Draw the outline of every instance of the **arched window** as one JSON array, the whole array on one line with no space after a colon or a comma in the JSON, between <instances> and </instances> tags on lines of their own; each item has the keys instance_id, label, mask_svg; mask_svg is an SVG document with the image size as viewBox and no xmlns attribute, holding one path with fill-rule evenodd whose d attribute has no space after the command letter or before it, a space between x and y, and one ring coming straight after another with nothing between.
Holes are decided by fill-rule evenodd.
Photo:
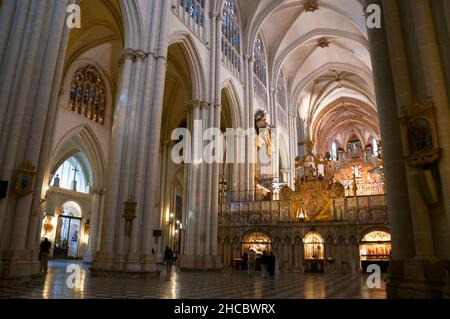
<instances>
[{"instance_id":1,"label":"arched window","mask_svg":"<svg viewBox=\"0 0 450 319\"><path fill-rule=\"evenodd\" d=\"M373 137L372 143L373 155L376 157L380 156L379 155L379 149L377 140L374 138Z\"/></svg>"},{"instance_id":2,"label":"arched window","mask_svg":"<svg viewBox=\"0 0 450 319\"><path fill-rule=\"evenodd\" d=\"M277 102L280 108L286 111L287 101L286 83L283 71L280 71L277 81Z\"/></svg>"},{"instance_id":3,"label":"arched window","mask_svg":"<svg viewBox=\"0 0 450 319\"><path fill-rule=\"evenodd\" d=\"M57 170L51 183L52 186L74 191L82 193L89 193L89 181L85 171L84 172L83 166L80 162L76 157L72 156L66 160L63 164L61 164Z\"/></svg>"},{"instance_id":4,"label":"arched window","mask_svg":"<svg viewBox=\"0 0 450 319\"><path fill-rule=\"evenodd\" d=\"M262 40L259 35L255 43L254 54L254 77L253 75L254 81L254 93L257 100L260 105L267 108L267 72L266 57L264 47Z\"/></svg>"},{"instance_id":5,"label":"arched window","mask_svg":"<svg viewBox=\"0 0 450 319\"><path fill-rule=\"evenodd\" d=\"M105 119L106 101L106 89L102 78L95 66L89 65L78 69L72 79L70 95L70 101L67 108L82 115L97 123L104 124Z\"/></svg>"},{"instance_id":6,"label":"arched window","mask_svg":"<svg viewBox=\"0 0 450 319\"><path fill-rule=\"evenodd\" d=\"M225 0L224 4L223 15L224 20L222 30L222 53L223 59L226 65L237 75L239 75L241 70L241 58L240 37L241 37L238 10L237 6L234 0Z\"/></svg>"},{"instance_id":7,"label":"arched window","mask_svg":"<svg viewBox=\"0 0 450 319\"><path fill-rule=\"evenodd\" d=\"M337 145L335 141L332 145L331 156L332 154L332 159L333 161L337 161L338 157L337 150Z\"/></svg>"}]
</instances>

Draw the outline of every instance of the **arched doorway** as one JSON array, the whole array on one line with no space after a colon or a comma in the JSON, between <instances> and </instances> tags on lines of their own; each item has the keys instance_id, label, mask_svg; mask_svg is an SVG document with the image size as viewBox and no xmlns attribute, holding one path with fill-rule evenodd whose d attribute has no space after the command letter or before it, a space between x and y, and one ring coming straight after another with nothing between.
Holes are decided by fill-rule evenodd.
<instances>
[{"instance_id":1,"label":"arched doorway","mask_svg":"<svg viewBox=\"0 0 450 319\"><path fill-rule=\"evenodd\" d=\"M367 267L372 264L380 266L382 272L387 272L388 267L391 254L391 236L388 232L384 231L373 231L366 234L362 239L360 243L360 255L361 265L363 272L367 272Z\"/></svg>"},{"instance_id":2,"label":"arched doorway","mask_svg":"<svg viewBox=\"0 0 450 319\"><path fill-rule=\"evenodd\" d=\"M55 244L53 258L78 258L81 234L82 209L77 203L70 201L64 204L61 209L61 213L58 218L55 240Z\"/></svg>"},{"instance_id":3,"label":"arched doorway","mask_svg":"<svg viewBox=\"0 0 450 319\"><path fill-rule=\"evenodd\" d=\"M303 240L304 244L304 262L305 272L320 273L324 272L324 258L325 254L324 249L324 239L319 233L315 232L310 232L305 236Z\"/></svg>"},{"instance_id":4,"label":"arched doorway","mask_svg":"<svg viewBox=\"0 0 450 319\"><path fill-rule=\"evenodd\" d=\"M165 77L162 114L161 122L159 164L160 170L158 195L160 204L159 228L161 232L161 238L157 238L158 243L156 254L162 261L164 248L169 245L177 254L183 255L188 247L186 240L186 229L191 226L186 213L189 202L189 192L191 188L187 187L190 163L188 159L182 156L189 153L189 144L176 154L184 158L179 162L174 160L172 151L181 143L187 142L184 135L175 136L176 129L187 129L190 133L192 128L190 114L191 104L198 99L194 92L196 88L192 75L194 66L191 62L191 53L188 47L192 43L181 35L176 41L169 45L168 52L167 69Z\"/></svg>"},{"instance_id":5,"label":"arched doorway","mask_svg":"<svg viewBox=\"0 0 450 319\"><path fill-rule=\"evenodd\" d=\"M261 255L265 251L270 252L272 248L272 241L270 237L266 234L262 232L256 231L254 232L248 233L243 237L242 246L242 253L248 253L249 250L252 249L259 255Z\"/></svg>"},{"instance_id":6,"label":"arched doorway","mask_svg":"<svg viewBox=\"0 0 450 319\"><path fill-rule=\"evenodd\" d=\"M261 270L261 265L260 261L262 260L260 258L265 250L268 254L272 249L272 241L269 235L265 233L258 231L256 231L245 234L241 243L242 254L244 257L244 265L246 261L246 257L250 249L256 252L257 257L256 260L255 270Z\"/></svg>"}]
</instances>

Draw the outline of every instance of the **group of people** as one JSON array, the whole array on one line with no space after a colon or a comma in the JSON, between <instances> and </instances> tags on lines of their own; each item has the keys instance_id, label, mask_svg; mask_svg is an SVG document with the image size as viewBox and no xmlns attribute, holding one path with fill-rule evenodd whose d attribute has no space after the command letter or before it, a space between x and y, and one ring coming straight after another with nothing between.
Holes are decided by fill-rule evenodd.
<instances>
[{"instance_id":1,"label":"group of people","mask_svg":"<svg viewBox=\"0 0 450 319\"><path fill-rule=\"evenodd\" d=\"M274 277L275 273L276 262L276 258L273 252L268 253L267 251L264 251L260 258L261 267L262 271L262 276L265 280L268 276ZM248 253L247 259L248 263L248 274L250 277L254 276L257 258L257 254L255 250L251 248Z\"/></svg>"}]
</instances>

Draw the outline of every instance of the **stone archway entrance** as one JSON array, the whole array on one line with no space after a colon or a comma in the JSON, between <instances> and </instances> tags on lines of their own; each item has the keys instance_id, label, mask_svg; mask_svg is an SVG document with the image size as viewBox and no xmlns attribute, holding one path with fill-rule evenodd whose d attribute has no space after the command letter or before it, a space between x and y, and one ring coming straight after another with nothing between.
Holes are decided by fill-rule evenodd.
<instances>
[{"instance_id":1,"label":"stone archway entrance","mask_svg":"<svg viewBox=\"0 0 450 319\"><path fill-rule=\"evenodd\" d=\"M367 272L367 267L372 264L380 266L382 272L386 273L388 269L389 262L391 255L391 235L384 231L373 231L366 234L361 241L359 246L360 254L361 265L363 272Z\"/></svg>"},{"instance_id":2,"label":"stone archway entrance","mask_svg":"<svg viewBox=\"0 0 450 319\"><path fill-rule=\"evenodd\" d=\"M61 258L78 258L81 234L82 214L80 206L74 202L66 202L62 208L62 214L58 218L55 240L55 244L53 256L54 259Z\"/></svg>"},{"instance_id":3,"label":"stone archway entrance","mask_svg":"<svg viewBox=\"0 0 450 319\"><path fill-rule=\"evenodd\" d=\"M303 241L304 243L304 254L305 272L318 273L324 273L324 263L325 257L324 259L325 254L324 249L324 239L319 233L315 232L309 232L305 237Z\"/></svg>"},{"instance_id":4,"label":"stone archway entrance","mask_svg":"<svg viewBox=\"0 0 450 319\"><path fill-rule=\"evenodd\" d=\"M266 234L265 233L256 231L256 232L247 233L243 238L242 245L242 250L243 254L248 253L249 250L252 249L259 255L261 255L265 251L270 252L272 248L272 241L270 237Z\"/></svg>"}]
</instances>

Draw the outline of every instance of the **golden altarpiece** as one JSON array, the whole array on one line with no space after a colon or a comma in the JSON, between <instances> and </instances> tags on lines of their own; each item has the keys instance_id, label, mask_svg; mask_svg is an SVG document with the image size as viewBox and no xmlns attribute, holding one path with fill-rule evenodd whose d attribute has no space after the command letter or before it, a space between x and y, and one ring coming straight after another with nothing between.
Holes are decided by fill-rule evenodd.
<instances>
[{"instance_id":1,"label":"golden altarpiece","mask_svg":"<svg viewBox=\"0 0 450 319\"><path fill-rule=\"evenodd\" d=\"M366 260L376 263L384 263L388 257L385 252L390 252L389 228L387 214L386 197L383 184L378 191L358 191L359 185L367 185L370 178L376 187L382 179L382 161L378 158L344 156L338 161L331 160L328 155L318 156L313 153L314 143L310 141L305 141L305 154L296 159L296 181L294 187L284 185L278 194L252 201L229 200L221 203L219 215L219 227L218 250L222 263L226 266L233 266L245 264L245 254L251 247L261 254L265 250L273 252L277 258L277 264L280 271L293 272L340 272L353 273L364 270ZM377 238L376 233L388 234L379 241L367 242L368 238ZM369 146L360 154L371 151ZM367 249L373 246L384 249Z\"/></svg>"}]
</instances>

